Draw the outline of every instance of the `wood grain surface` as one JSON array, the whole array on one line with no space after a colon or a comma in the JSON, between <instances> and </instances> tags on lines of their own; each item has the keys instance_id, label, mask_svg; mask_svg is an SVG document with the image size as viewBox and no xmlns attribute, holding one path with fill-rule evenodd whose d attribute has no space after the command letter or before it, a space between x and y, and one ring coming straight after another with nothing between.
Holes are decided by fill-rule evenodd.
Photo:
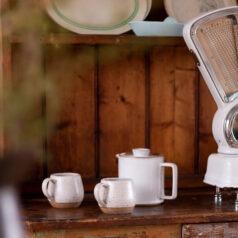
<instances>
[{"instance_id":1,"label":"wood grain surface","mask_svg":"<svg viewBox=\"0 0 238 238\"><path fill-rule=\"evenodd\" d=\"M200 224L191 224L183 226L182 233L182 237L185 238L205 238L212 237L216 238L233 237L238 237L238 223L236 222L231 222L229 223L225 222L224 223L220 223Z\"/></svg>"},{"instance_id":2,"label":"wood grain surface","mask_svg":"<svg viewBox=\"0 0 238 238\"><path fill-rule=\"evenodd\" d=\"M221 236L214 236L217 234L230 234L230 236L222 236L225 237L232 237L238 230L237 221L238 223L238 215L234 204L235 200L235 190L222 190L223 196L223 202L220 204L215 204L213 199L214 191L202 189L204 190L180 191L177 199L166 201L162 204L154 206L136 206L131 214L115 215L102 213L92 195L88 194L79 208L73 209L57 209L52 207L46 199L39 198L23 200L23 214L26 229L29 233L44 237L48 237L51 235L63 235L61 237L69 237L69 234L73 236L80 235L105 236L113 235L120 236L123 234L130 237L136 234L132 232L138 232L138 237L142 237L143 233L147 237L181 237L183 228L183 233L184 237L199 237L199 233L204 235L200 237L223 237ZM223 229L224 233L219 232Z\"/></svg>"}]
</instances>

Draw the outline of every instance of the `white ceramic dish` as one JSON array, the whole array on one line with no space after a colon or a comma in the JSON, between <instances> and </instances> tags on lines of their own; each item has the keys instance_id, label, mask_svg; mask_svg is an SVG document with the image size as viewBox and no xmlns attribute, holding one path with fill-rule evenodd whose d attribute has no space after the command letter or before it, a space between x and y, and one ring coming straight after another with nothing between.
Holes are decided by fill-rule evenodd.
<instances>
[{"instance_id":1,"label":"white ceramic dish","mask_svg":"<svg viewBox=\"0 0 238 238\"><path fill-rule=\"evenodd\" d=\"M151 0L82 0L45 0L46 5L46 9L50 17L57 23L61 26L73 32L80 34L120 34L130 30L129 21L144 20L149 12L152 4Z\"/></svg>"},{"instance_id":2,"label":"white ceramic dish","mask_svg":"<svg viewBox=\"0 0 238 238\"><path fill-rule=\"evenodd\" d=\"M236 5L236 0L202 0L204 1L198 0L164 0L164 5L168 16L175 18L178 22L184 23L190 20L195 17L199 16L200 14L204 13L221 8L226 7L228 7Z\"/></svg>"},{"instance_id":3,"label":"white ceramic dish","mask_svg":"<svg viewBox=\"0 0 238 238\"><path fill-rule=\"evenodd\" d=\"M147 17L151 9L152 5L152 0L147 0L147 9L144 19Z\"/></svg>"},{"instance_id":4,"label":"white ceramic dish","mask_svg":"<svg viewBox=\"0 0 238 238\"><path fill-rule=\"evenodd\" d=\"M178 23L172 18L166 18L165 21L161 22L151 21L136 21L130 22L130 25L134 33L138 36L182 36L183 26L183 24L179 23Z\"/></svg>"}]
</instances>

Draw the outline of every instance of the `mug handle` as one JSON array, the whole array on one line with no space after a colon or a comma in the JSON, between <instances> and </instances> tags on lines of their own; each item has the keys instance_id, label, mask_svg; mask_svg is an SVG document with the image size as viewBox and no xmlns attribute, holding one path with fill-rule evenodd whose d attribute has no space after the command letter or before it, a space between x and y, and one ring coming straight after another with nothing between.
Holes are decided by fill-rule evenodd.
<instances>
[{"instance_id":1,"label":"mug handle","mask_svg":"<svg viewBox=\"0 0 238 238\"><path fill-rule=\"evenodd\" d=\"M48 198L52 198L53 196L53 195L52 191L49 191L49 184L50 182L54 184L56 183L52 180L53 179L47 178L43 180L42 185L42 191L44 195Z\"/></svg>"},{"instance_id":2,"label":"mug handle","mask_svg":"<svg viewBox=\"0 0 238 238\"><path fill-rule=\"evenodd\" d=\"M104 192L102 191L105 189L109 189L109 185L107 185L102 183L98 183L94 188L94 194L95 198L99 204L100 206L105 207L107 206L107 202L105 197L103 196Z\"/></svg>"},{"instance_id":3,"label":"mug handle","mask_svg":"<svg viewBox=\"0 0 238 238\"><path fill-rule=\"evenodd\" d=\"M164 178L161 178L161 182L162 192L161 198L164 199L171 200L176 198L177 196L177 186L178 176L178 172L177 165L173 163L162 163L160 164L160 168L162 171L163 167L171 167L172 169L172 194L170 196L166 195L165 196L164 185ZM160 174L162 174L161 172Z\"/></svg>"}]
</instances>

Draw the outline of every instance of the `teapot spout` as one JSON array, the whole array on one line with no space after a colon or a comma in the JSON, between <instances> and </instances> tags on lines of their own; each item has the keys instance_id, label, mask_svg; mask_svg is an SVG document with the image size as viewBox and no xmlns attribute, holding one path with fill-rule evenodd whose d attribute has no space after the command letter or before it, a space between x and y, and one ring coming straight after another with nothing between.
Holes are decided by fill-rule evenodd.
<instances>
[{"instance_id":1,"label":"teapot spout","mask_svg":"<svg viewBox=\"0 0 238 238\"><path fill-rule=\"evenodd\" d=\"M116 154L116 158L120 159L118 158L120 158L120 154Z\"/></svg>"}]
</instances>

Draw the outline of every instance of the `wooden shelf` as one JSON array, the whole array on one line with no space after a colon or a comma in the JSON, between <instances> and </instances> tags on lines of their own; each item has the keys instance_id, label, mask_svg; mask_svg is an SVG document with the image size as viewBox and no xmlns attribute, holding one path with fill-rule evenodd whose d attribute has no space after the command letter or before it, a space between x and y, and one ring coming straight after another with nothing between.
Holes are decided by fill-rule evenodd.
<instances>
[{"instance_id":1,"label":"wooden shelf","mask_svg":"<svg viewBox=\"0 0 238 238\"><path fill-rule=\"evenodd\" d=\"M31 232L46 230L65 229L76 229L104 227L121 226L125 227L132 226L166 225L174 225L194 223L223 222L238 222L238 215L234 205L235 199L235 193L228 192L223 193L223 203L217 206L214 202L214 191L204 190L196 192L192 191L189 193L180 191L177 199L171 201L167 200L162 204L154 206L139 206L135 208L132 214L124 215L110 215L102 213L92 195L88 194L79 208L73 209L53 209L45 198L31 199L24 202L24 217L27 230Z\"/></svg>"},{"instance_id":2,"label":"wooden shelf","mask_svg":"<svg viewBox=\"0 0 238 238\"><path fill-rule=\"evenodd\" d=\"M165 46L178 45L184 45L183 37L138 37L134 35L130 34L126 34L117 36L105 35L83 35L71 34L65 33L67 34L58 33L60 34L34 35L39 38L40 42L47 44L93 44L91 45L100 44L112 44L116 45L125 44L133 44L156 45L161 45ZM28 35L11 35L8 40L12 43L23 43Z\"/></svg>"}]
</instances>

